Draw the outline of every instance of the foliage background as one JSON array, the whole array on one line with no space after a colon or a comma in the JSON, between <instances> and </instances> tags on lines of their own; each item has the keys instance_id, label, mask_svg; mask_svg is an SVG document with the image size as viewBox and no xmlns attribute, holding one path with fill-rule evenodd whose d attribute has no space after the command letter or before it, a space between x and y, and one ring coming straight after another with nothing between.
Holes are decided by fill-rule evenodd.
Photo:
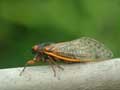
<instances>
[{"instance_id":1,"label":"foliage background","mask_svg":"<svg viewBox=\"0 0 120 90\"><path fill-rule=\"evenodd\" d=\"M92 37L102 42L107 46L114 52L116 58L120 56L120 47L119 49L120 43L120 1L118 0L0 0L0 68L4 68L13 67L23 66L25 62L33 57L31 53L31 47L35 44L51 41L52 42L57 42L66 41L78 38L83 36L87 36Z\"/></svg>"}]
</instances>

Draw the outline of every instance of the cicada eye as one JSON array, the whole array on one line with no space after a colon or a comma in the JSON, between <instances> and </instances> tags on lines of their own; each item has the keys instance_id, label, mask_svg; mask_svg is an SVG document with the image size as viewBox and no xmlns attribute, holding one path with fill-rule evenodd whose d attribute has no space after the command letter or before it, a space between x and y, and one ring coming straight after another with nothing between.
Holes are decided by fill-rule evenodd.
<instances>
[{"instance_id":1,"label":"cicada eye","mask_svg":"<svg viewBox=\"0 0 120 90\"><path fill-rule=\"evenodd\" d=\"M39 47L40 49L39 45L35 45L34 47L33 45L32 52L33 54L37 54L35 53L39 52Z\"/></svg>"}]
</instances>

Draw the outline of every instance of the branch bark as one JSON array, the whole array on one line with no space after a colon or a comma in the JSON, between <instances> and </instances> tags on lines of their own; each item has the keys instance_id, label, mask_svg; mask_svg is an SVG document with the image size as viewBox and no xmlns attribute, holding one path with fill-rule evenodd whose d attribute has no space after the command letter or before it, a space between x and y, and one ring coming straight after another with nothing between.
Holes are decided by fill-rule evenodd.
<instances>
[{"instance_id":1,"label":"branch bark","mask_svg":"<svg viewBox=\"0 0 120 90\"><path fill-rule=\"evenodd\" d=\"M24 68L17 68L1 69L0 72L0 90L120 90L120 59L111 59L113 60L109 60L100 62L82 63L73 64L61 65L64 67L64 71L63 71L59 69L55 70L57 71L57 77L54 77L52 70L50 66L38 66L28 67L22 75L23 76L19 76L20 71Z\"/></svg>"}]
</instances>

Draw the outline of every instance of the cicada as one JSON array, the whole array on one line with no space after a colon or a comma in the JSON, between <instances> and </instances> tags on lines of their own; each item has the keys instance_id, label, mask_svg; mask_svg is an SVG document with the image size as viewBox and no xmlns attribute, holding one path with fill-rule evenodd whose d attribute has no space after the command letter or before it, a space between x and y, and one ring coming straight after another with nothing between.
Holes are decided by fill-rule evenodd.
<instances>
[{"instance_id":1,"label":"cicada","mask_svg":"<svg viewBox=\"0 0 120 90\"><path fill-rule=\"evenodd\" d=\"M36 56L32 59L34 60L29 60L26 64L25 66L27 65L31 65L39 62L40 61L44 61L49 62L53 69L53 70L55 74L55 71L53 67L53 65L57 65L59 68L64 69L57 64L56 63L58 60L68 62L76 63L85 62L98 61L105 60L109 59L113 57L113 55L112 51L108 48L102 43L92 38L88 37L83 37L75 40L65 42L55 43L44 43L36 45L32 47L32 51L35 55ZM25 67L24 67L23 71L22 72L24 71Z\"/></svg>"}]
</instances>

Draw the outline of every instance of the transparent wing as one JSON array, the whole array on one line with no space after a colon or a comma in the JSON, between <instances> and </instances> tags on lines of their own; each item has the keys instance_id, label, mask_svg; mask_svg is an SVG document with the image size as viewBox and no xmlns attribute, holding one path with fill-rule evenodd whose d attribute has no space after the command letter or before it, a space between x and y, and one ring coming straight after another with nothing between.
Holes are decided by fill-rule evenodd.
<instances>
[{"instance_id":1,"label":"transparent wing","mask_svg":"<svg viewBox=\"0 0 120 90\"><path fill-rule=\"evenodd\" d=\"M67 42L60 43L54 44L51 45L52 48L50 49L51 51L52 52L58 55L70 58L78 59L82 60L81 59L83 60L88 59L94 59L92 60L98 59L102 60L103 59L108 59L113 57L113 53L110 51L112 50L110 50L101 43L98 41L94 39L87 37L82 37L82 38Z\"/></svg>"}]
</instances>

